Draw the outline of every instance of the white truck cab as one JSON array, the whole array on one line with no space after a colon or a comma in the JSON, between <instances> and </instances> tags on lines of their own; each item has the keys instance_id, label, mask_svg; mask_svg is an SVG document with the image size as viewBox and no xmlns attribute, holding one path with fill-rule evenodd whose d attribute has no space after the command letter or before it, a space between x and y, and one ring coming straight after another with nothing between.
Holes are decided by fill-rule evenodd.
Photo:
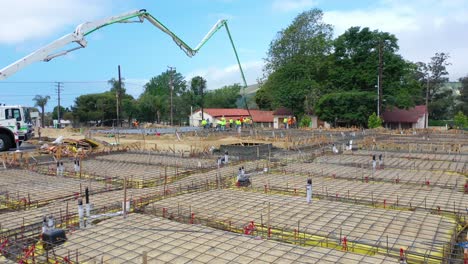
<instances>
[{"instance_id":1,"label":"white truck cab","mask_svg":"<svg viewBox=\"0 0 468 264\"><path fill-rule=\"evenodd\" d=\"M2 128L0 131L0 138L1 142L0 151L8 150L10 148L16 147L15 139L10 136L17 134L18 139L20 144L24 141L31 139L34 135L34 131L31 118L30 112L30 108L18 105L0 105L0 127Z\"/></svg>"}]
</instances>

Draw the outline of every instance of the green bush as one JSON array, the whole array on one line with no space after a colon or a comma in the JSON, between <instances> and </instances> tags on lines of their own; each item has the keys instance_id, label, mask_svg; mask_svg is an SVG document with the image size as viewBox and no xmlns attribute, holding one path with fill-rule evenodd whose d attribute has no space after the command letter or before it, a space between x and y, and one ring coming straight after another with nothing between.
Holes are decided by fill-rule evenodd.
<instances>
[{"instance_id":1,"label":"green bush","mask_svg":"<svg viewBox=\"0 0 468 264\"><path fill-rule=\"evenodd\" d=\"M373 128L377 128L382 126L382 119L378 116L377 116L375 112L373 114L369 116L368 121L368 128L373 129Z\"/></svg>"},{"instance_id":2,"label":"green bush","mask_svg":"<svg viewBox=\"0 0 468 264\"><path fill-rule=\"evenodd\" d=\"M464 115L460 110L454 117L454 122L455 126L461 129L468 127L468 117Z\"/></svg>"},{"instance_id":3,"label":"green bush","mask_svg":"<svg viewBox=\"0 0 468 264\"><path fill-rule=\"evenodd\" d=\"M312 120L311 119L309 116L305 115L306 116L303 116L300 122L300 127L310 127L311 125Z\"/></svg>"}]
</instances>

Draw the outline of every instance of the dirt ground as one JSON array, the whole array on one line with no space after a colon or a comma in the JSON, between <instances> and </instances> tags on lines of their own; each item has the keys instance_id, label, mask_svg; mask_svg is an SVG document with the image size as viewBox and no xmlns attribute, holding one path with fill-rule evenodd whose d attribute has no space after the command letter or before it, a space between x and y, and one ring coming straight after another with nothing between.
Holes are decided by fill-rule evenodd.
<instances>
[{"instance_id":1,"label":"dirt ground","mask_svg":"<svg viewBox=\"0 0 468 264\"><path fill-rule=\"evenodd\" d=\"M230 136L226 137L213 136L213 137L204 138L192 136L185 136L184 134L180 134L180 141L175 135L169 134L157 136L153 135L146 136L140 135L121 135L118 137L108 137L104 135L93 137L95 139L113 144L118 142L122 145L136 143L140 143L146 149L169 150L182 151L201 150L199 151L207 150L212 147L219 148L220 145L225 144L233 144L243 142L272 143L268 141L256 140L250 140L245 138L239 139L240 138ZM62 136L65 138L73 139L77 140L85 138L86 131L82 134L76 129L61 129L43 128L41 131L41 137L48 137L52 139ZM38 134L36 130L36 137Z\"/></svg>"}]
</instances>

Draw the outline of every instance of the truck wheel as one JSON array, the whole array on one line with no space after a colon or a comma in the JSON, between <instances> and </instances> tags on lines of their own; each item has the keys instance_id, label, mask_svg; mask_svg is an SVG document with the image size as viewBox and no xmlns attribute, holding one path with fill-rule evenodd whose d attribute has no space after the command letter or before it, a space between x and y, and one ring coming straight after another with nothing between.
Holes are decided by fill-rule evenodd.
<instances>
[{"instance_id":1,"label":"truck wheel","mask_svg":"<svg viewBox=\"0 0 468 264\"><path fill-rule=\"evenodd\" d=\"M5 151L9 150L10 147L12 143L11 143L10 139L7 135L3 134L0 134L0 151Z\"/></svg>"}]
</instances>

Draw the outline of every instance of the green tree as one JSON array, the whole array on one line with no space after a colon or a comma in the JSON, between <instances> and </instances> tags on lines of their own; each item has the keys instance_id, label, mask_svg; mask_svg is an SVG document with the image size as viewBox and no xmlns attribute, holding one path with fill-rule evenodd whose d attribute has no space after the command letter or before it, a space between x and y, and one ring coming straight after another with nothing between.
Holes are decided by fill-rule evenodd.
<instances>
[{"instance_id":1,"label":"green tree","mask_svg":"<svg viewBox=\"0 0 468 264\"><path fill-rule=\"evenodd\" d=\"M311 123L312 121L310 117L311 116L305 115L301 118L300 125L300 127L304 127L306 128L311 126Z\"/></svg>"},{"instance_id":2,"label":"green tree","mask_svg":"<svg viewBox=\"0 0 468 264\"><path fill-rule=\"evenodd\" d=\"M206 93L205 97L205 101L206 107L211 108L236 108L237 106L236 101L241 97L240 93L241 87L239 84L235 84L223 87L215 90L211 90Z\"/></svg>"},{"instance_id":3,"label":"green tree","mask_svg":"<svg viewBox=\"0 0 468 264\"><path fill-rule=\"evenodd\" d=\"M331 56L333 62L333 66L330 74L331 83L335 90L353 91L365 91L375 93L377 98L377 93L376 89L379 63L379 50L382 51L383 66L382 87L384 100L383 105L397 106L406 108L414 106L416 102L420 101L420 85L414 78L417 68L415 64L405 61L397 52L399 48L397 38L392 34L375 30L371 30L368 28L352 27L334 40L334 52Z\"/></svg>"},{"instance_id":4,"label":"green tree","mask_svg":"<svg viewBox=\"0 0 468 264\"><path fill-rule=\"evenodd\" d=\"M447 91L443 89L444 84L448 81L448 70L445 68L451 64L448 62L449 54L441 52L443 53L436 53L431 59L430 63L417 62L421 84L424 88L422 92L425 99L427 96L429 115L432 119L441 120L449 118L453 115L453 107L447 108L447 106L453 106L455 97L451 91Z\"/></svg>"},{"instance_id":5,"label":"green tree","mask_svg":"<svg viewBox=\"0 0 468 264\"><path fill-rule=\"evenodd\" d=\"M312 93L314 91L319 94L321 94L322 86L315 80L313 70L310 66L311 64L303 62L308 58L298 58L292 60L281 67L271 74L264 84L259 90L263 90L256 98L257 102L267 101L270 98L272 98L271 105L263 108L275 109L281 107L286 107L292 110L294 114L300 116L305 112L305 104L307 95ZM267 98L262 98L259 96L268 94Z\"/></svg>"},{"instance_id":6,"label":"green tree","mask_svg":"<svg viewBox=\"0 0 468 264\"><path fill-rule=\"evenodd\" d=\"M464 112L462 113L468 116L468 74L467 76L460 78L459 81L460 81L462 86L460 90L460 103L458 107L459 111L460 111Z\"/></svg>"},{"instance_id":7,"label":"green tree","mask_svg":"<svg viewBox=\"0 0 468 264\"><path fill-rule=\"evenodd\" d=\"M40 95L36 95L33 99L34 102L36 107L40 107L41 111L41 127L44 127L45 113L45 107L47 104L50 97L49 95L45 96Z\"/></svg>"},{"instance_id":8,"label":"green tree","mask_svg":"<svg viewBox=\"0 0 468 264\"><path fill-rule=\"evenodd\" d=\"M316 103L311 99L318 98L310 95L321 95L328 81L328 74L329 66L327 57L331 51L332 35L333 33L332 26L323 22L323 12L317 9L313 9L299 14L287 28L280 31L270 45L266 60L266 64L264 72L267 77L265 81L261 84L260 89L255 96L255 100L258 106L263 109L273 109L282 106L287 107L292 109L296 115L301 115L306 107L304 105L305 101L309 104L307 107ZM306 101L306 96L310 99Z\"/></svg>"},{"instance_id":9,"label":"green tree","mask_svg":"<svg viewBox=\"0 0 468 264\"><path fill-rule=\"evenodd\" d=\"M149 93L145 93L140 96L139 101L140 115L140 119L147 121L160 123L162 114L164 112L168 109L168 107L163 97L161 96L156 96Z\"/></svg>"},{"instance_id":10,"label":"green tree","mask_svg":"<svg viewBox=\"0 0 468 264\"><path fill-rule=\"evenodd\" d=\"M114 92L103 92L105 93L89 94L81 95L75 99L75 105L73 109L73 113L77 118L79 122L88 122L92 121L102 125L112 125L116 117L116 100Z\"/></svg>"},{"instance_id":11,"label":"green tree","mask_svg":"<svg viewBox=\"0 0 468 264\"><path fill-rule=\"evenodd\" d=\"M461 129L466 128L468 127L468 117L465 115L460 111L454 116L454 122L455 126Z\"/></svg>"},{"instance_id":12,"label":"green tree","mask_svg":"<svg viewBox=\"0 0 468 264\"><path fill-rule=\"evenodd\" d=\"M66 108L62 106L60 106L60 111L61 119L64 119L64 114L68 112L70 112L72 111L68 108ZM58 106L55 106L53 109L52 114L52 118L54 119L58 119Z\"/></svg>"},{"instance_id":13,"label":"green tree","mask_svg":"<svg viewBox=\"0 0 468 264\"><path fill-rule=\"evenodd\" d=\"M193 106L202 108L201 109L202 117L203 120L204 118L204 96L206 88L206 81L203 77L199 76L196 76L191 79L190 88L193 96L192 103Z\"/></svg>"},{"instance_id":14,"label":"green tree","mask_svg":"<svg viewBox=\"0 0 468 264\"><path fill-rule=\"evenodd\" d=\"M158 110L153 109L152 115L148 116L140 108L140 119L148 121L153 120L156 114L158 118L155 119L159 122L164 120L168 121L170 118L170 99L171 89L170 82L172 77L173 91L173 106L174 120L187 120L190 113L190 105L182 100L182 95L188 92L187 89L187 85L182 73L166 71L157 76L153 77L145 86L145 90L140 97L139 101L143 101L139 104L148 110L149 102L153 101L157 103Z\"/></svg>"},{"instance_id":15,"label":"green tree","mask_svg":"<svg viewBox=\"0 0 468 264\"><path fill-rule=\"evenodd\" d=\"M320 119L321 119L335 125L343 125L350 126L354 125L359 126L363 126L367 125L367 118L374 110L375 95L372 93L351 91L349 92L341 92L326 94L320 99L315 108L316 112Z\"/></svg>"},{"instance_id":16,"label":"green tree","mask_svg":"<svg viewBox=\"0 0 468 264\"><path fill-rule=\"evenodd\" d=\"M116 100L116 104L118 104L118 108L119 112L118 114L119 118L119 124L121 127L121 121L123 117L121 116L123 111L122 110L122 101L126 94L124 79L122 78L120 83L118 79L113 78L109 80L108 79L108 84L111 86L110 91L111 93L115 94ZM116 116L117 114L117 108L116 110Z\"/></svg>"},{"instance_id":17,"label":"green tree","mask_svg":"<svg viewBox=\"0 0 468 264\"><path fill-rule=\"evenodd\" d=\"M331 45L330 45L333 33L333 29L332 25L323 22L323 12L318 9L313 9L308 11L303 12L296 16L291 25L284 29L278 32L276 37L270 44L266 60L266 72L270 73L278 69L294 58L304 56L313 56L326 54L330 53Z\"/></svg>"},{"instance_id":18,"label":"green tree","mask_svg":"<svg viewBox=\"0 0 468 264\"><path fill-rule=\"evenodd\" d=\"M382 119L378 116L377 116L375 112L373 114L369 116L368 121L368 128L372 128L370 129L381 127L382 125Z\"/></svg>"}]
</instances>

